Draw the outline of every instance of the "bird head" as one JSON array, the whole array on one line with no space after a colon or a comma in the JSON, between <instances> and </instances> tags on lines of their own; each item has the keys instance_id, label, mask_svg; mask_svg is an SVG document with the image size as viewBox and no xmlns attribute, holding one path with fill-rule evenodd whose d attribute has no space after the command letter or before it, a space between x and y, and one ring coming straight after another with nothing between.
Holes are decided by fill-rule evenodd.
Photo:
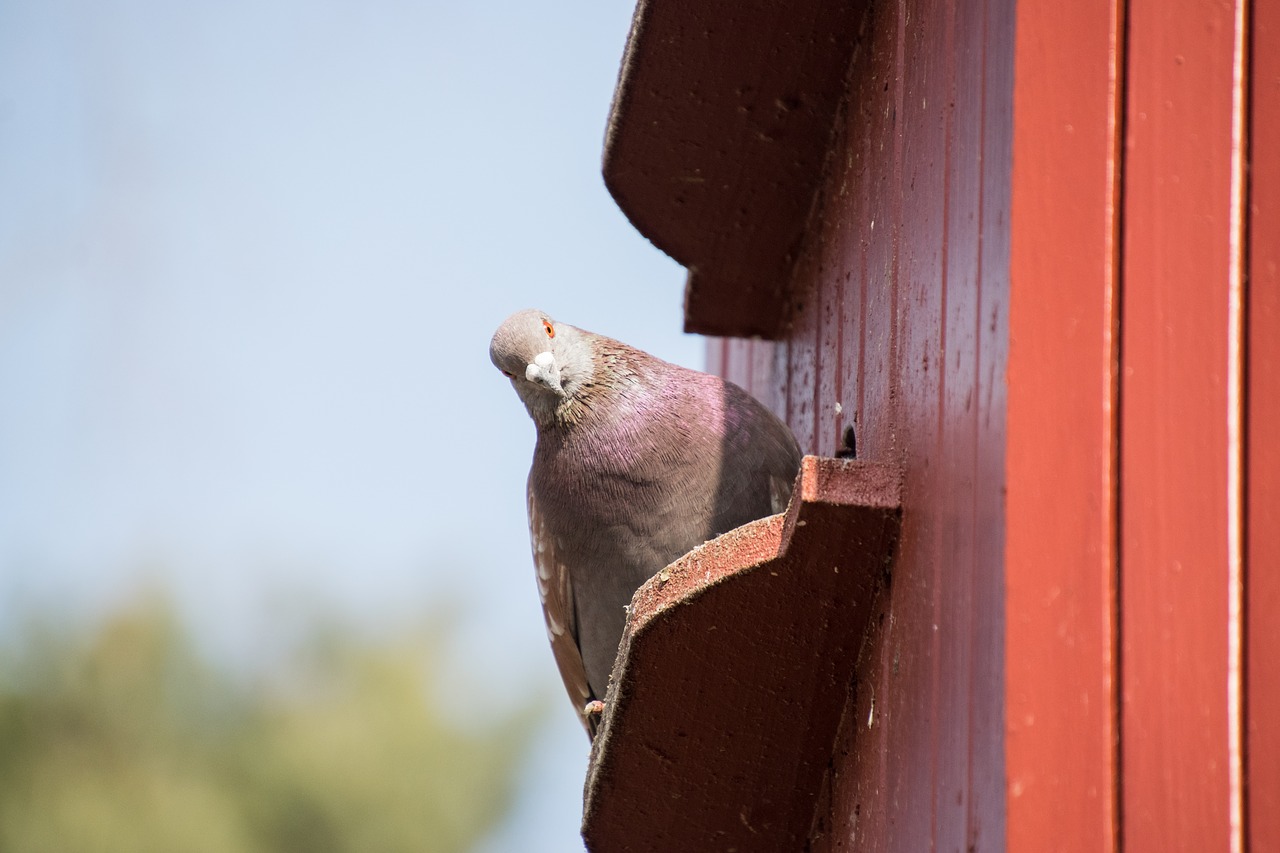
<instances>
[{"instance_id":1,"label":"bird head","mask_svg":"<svg viewBox=\"0 0 1280 853\"><path fill-rule=\"evenodd\" d=\"M582 332L574 327L558 323L541 311L530 309L514 313L502 323L491 339L490 357L495 366L508 378L536 423L548 423L589 377L592 371L589 343Z\"/></svg>"}]
</instances>

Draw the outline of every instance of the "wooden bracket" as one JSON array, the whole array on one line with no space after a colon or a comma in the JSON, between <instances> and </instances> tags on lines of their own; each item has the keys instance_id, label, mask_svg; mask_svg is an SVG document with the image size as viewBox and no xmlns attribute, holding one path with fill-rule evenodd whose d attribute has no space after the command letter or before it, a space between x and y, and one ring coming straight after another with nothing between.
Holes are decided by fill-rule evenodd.
<instances>
[{"instance_id":1,"label":"wooden bracket","mask_svg":"<svg viewBox=\"0 0 1280 853\"><path fill-rule=\"evenodd\" d=\"M890 567L900 525L901 477L893 466L805 456L788 511L737 528L681 557L642 586L633 599L593 750L584 793L583 835L589 849L641 851L703 850L772 851L804 849L877 590Z\"/></svg>"},{"instance_id":2,"label":"wooden bracket","mask_svg":"<svg viewBox=\"0 0 1280 853\"><path fill-rule=\"evenodd\" d=\"M688 269L685 306L685 331L724 336L779 338L786 333L787 282L823 170L831 134L867 3L796 0L785 4L738 0L639 0L605 137L603 180L623 212L644 236Z\"/></svg>"}]
</instances>

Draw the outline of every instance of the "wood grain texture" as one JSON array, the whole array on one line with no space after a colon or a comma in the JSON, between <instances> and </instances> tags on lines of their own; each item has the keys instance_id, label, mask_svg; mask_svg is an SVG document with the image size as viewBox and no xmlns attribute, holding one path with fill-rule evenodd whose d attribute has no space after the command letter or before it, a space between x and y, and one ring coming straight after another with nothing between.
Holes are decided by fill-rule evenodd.
<instances>
[{"instance_id":1,"label":"wood grain texture","mask_svg":"<svg viewBox=\"0 0 1280 853\"><path fill-rule=\"evenodd\" d=\"M1120 14L1118 3L1018 2L1014 96L1009 355L1007 549L1006 706L1009 850L1114 851L1117 841L1115 596L1118 569L1116 562L1115 378L1118 281L1118 203Z\"/></svg>"},{"instance_id":2,"label":"wood grain texture","mask_svg":"<svg viewBox=\"0 0 1280 853\"><path fill-rule=\"evenodd\" d=\"M1008 224L1012 9L1009 2L957 3L952 0L908 0L873 6L849 74L850 91L833 136L827 169L790 284L792 321L782 343L752 342L749 352L713 341L727 375L739 376L765 352L785 364L786 417L807 450L828 453L838 446L845 426L856 427L859 458L902 464L906 476L904 522L892 583L876 603L875 626L859 658L857 685L846 707L826 788L815 820L814 851L856 850L1003 849L1003 570L1004 375L1007 351L1008 240L988 233ZM775 389L754 382L750 389L767 400Z\"/></svg>"},{"instance_id":3,"label":"wood grain texture","mask_svg":"<svg viewBox=\"0 0 1280 853\"><path fill-rule=\"evenodd\" d=\"M1280 850L1280 722L1276 712L1280 707L1280 564L1280 441L1280 316L1280 3L1256 3L1253 7L1251 58L1252 70L1248 258L1247 464L1246 611L1246 757L1249 848L1254 851Z\"/></svg>"},{"instance_id":4,"label":"wood grain texture","mask_svg":"<svg viewBox=\"0 0 1280 853\"><path fill-rule=\"evenodd\" d=\"M1238 452L1228 428L1240 396L1231 369L1232 349L1241 343L1230 312L1237 219L1233 206L1233 75L1237 46L1234 4L1210 0L1132 0L1128 5L1127 139L1124 178L1124 264L1121 403L1121 566L1123 845L1124 851L1241 850L1238 821L1239 779L1233 774L1232 634L1233 528L1230 469Z\"/></svg>"}]
</instances>

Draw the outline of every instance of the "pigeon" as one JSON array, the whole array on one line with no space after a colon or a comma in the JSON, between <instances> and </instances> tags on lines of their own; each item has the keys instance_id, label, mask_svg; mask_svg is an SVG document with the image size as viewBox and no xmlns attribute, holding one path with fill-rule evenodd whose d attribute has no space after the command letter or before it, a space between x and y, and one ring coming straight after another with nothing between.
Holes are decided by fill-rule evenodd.
<instances>
[{"instance_id":1,"label":"pigeon","mask_svg":"<svg viewBox=\"0 0 1280 853\"><path fill-rule=\"evenodd\" d=\"M523 310L506 319L491 338L490 360L510 381L536 426L537 439L526 490L533 557L549 640L562 679L589 737L593 737L626 621L626 610L637 588L684 553L733 528L786 509L802 455L788 426L744 390L719 377L671 364L618 341L556 321L544 311Z\"/></svg>"}]
</instances>

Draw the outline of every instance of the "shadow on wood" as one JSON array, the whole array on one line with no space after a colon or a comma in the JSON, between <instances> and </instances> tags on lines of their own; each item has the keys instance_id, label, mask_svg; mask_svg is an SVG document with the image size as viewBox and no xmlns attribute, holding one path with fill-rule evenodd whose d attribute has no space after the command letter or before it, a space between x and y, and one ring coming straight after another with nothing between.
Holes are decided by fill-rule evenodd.
<instances>
[{"instance_id":1,"label":"shadow on wood","mask_svg":"<svg viewBox=\"0 0 1280 853\"><path fill-rule=\"evenodd\" d=\"M584 794L583 835L590 849L641 851L704 850L770 851L803 849L876 595L890 564L900 524L900 475L892 466L805 456L788 512L744 525L688 553L647 582L634 596L593 751Z\"/></svg>"}]
</instances>

